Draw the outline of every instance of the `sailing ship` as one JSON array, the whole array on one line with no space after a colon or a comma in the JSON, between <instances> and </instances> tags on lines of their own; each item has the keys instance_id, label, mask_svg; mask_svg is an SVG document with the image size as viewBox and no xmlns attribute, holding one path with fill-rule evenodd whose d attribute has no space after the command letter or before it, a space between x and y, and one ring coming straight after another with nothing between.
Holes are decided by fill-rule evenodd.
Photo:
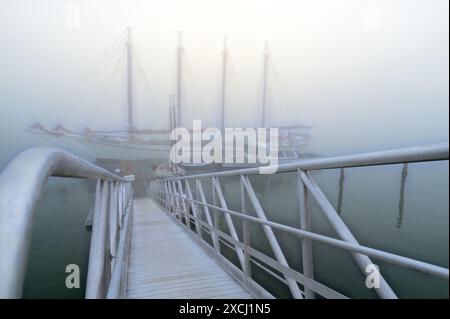
<instances>
[{"instance_id":1,"label":"sailing ship","mask_svg":"<svg viewBox=\"0 0 450 319\"><path fill-rule=\"evenodd\" d=\"M167 161L170 148L169 134L171 128L159 130L148 128L140 129L136 127L134 121L133 88L133 69L132 38L131 29L127 27L125 40L126 56L126 93L127 125L126 127L113 130L96 130L88 127L80 131L73 130L66 128L63 124L58 124L51 129L47 128L42 124L37 122L27 129L31 133L44 137L52 143L62 146L76 152L81 153L97 160L151 160L159 162Z\"/></svg>"},{"instance_id":2,"label":"sailing ship","mask_svg":"<svg viewBox=\"0 0 450 319\"><path fill-rule=\"evenodd\" d=\"M183 32L178 32L176 79L176 92L171 96L168 110L169 114L168 129L137 128L134 121L133 86L133 69L132 38L131 29L127 27L125 40L126 54L126 95L127 127L113 130L96 130L88 127L81 131L71 130L60 124L50 129L37 122L27 129L31 133L44 137L55 144L86 155L97 160L146 160L159 164L168 162L170 150L173 143L170 139L170 132L175 128L180 126L182 122L183 98L182 94L183 90L182 72L183 68ZM305 133L305 126L290 126L286 127L279 127L278 141L279 145L279 161L291 161L302 157L302 150L309 140L309 135ZM226 125L225 120L227 88L227 37L224 36L222 58L222 81L221 85L220 128L224 131ZM267 127L266 111L267 107L267 82L269 54L267 40L263 57L263 83L261 113L261 127ZM203 164L182 164L186 167L204 166ZM248 166L241 164L235 164L234 166Z\"/></svg>"}]
</instances>

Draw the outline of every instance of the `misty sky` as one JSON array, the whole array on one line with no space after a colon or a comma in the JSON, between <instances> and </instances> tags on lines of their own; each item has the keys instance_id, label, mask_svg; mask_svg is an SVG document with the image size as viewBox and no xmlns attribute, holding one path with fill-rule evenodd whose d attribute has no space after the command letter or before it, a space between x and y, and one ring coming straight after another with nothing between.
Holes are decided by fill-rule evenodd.
<instances>
[{"instance_id":1,"label":"misty sky","mask_svg":"<svg viewBox=\"0 0 450 319\"><path fill-rule=\"evenodd\" d=\"M125 127L125 75L122 37L126 26L132 26L135 52L135 74L136 122L139 127L166 128L168 124L168 99L175 89L175 64L176 30L184 30L184 106L186 122L200 118L208 125L217 125L219 104L222 36L229 35L229 68L226 119L227 126L257 126L260 116L263 40L269 40L270 56L268 102L268 124L273 126L298 124L311 125L312 149L325 155L349 153L448 141L449 67L449 2L445 0L245 0L216 1L212 0L167 0L163 1L113 0L68 1L60 0L0 0L0 134L0 167L18 151L42 142L23 131L37 120L50 127L60 122L73 129Z\"/></svg>"}]
</instances>

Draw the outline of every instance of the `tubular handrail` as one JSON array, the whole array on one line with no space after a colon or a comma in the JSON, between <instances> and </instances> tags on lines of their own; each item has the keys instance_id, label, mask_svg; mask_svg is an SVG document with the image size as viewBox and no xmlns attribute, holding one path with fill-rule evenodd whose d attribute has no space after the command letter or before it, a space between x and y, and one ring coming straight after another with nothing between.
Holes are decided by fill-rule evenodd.
<instances>
[{"instance_id":1,"label":"tubular handrail","mask_svg":"<svg viewBox=\"0 0 450 319\"><path fill-rule=\"evenodd\" d=\"M221 254L220 247L217 242L221 241L225 246L244 253L244 261L239 269L233 265L229 265L244 284L252 281L250 261L270 274L271 270L263 264L267 265L279 272L282 276L273 276L289 286L293 298L314 298L314 294L318 293L324 297L339 298L344 297L332 289L314 281L312 241L319 242L348 251L364 274L367 270L366 266L372 265L371 257L406 268L422 272L445 280L449 280L449 269L418 260L361 245L358 242L313 178L309 171L314 170L381 165L400 164L445 160L449 159L449 143L438 144L345 156L304 160L278 166L277 172L295 172L297 176L297 189L301 224L299 229L267 220L264 210L247 176L263 174L259 167L183 176L172 177L158 180L159 185L156 198L161 207L174 217L196 236L203 245L211 248L204 234L209 234L214 247L213 253L220 260L226 260L225 256ZM303 274L293 269L287 264L276 238L273 234L272 228L294 235L302 239L301 243L303 270ZM241 212L228 209L220 184L219 177L234 176L240 177L241 195ZM309 195L315 200L339 238L328 237L311 231L310 212L307 203ZM251 247L248 223L254 223L261 226L276 258L274 259ZM228 225L229 235L219 228L217 213L227 216L233 216L242 222L242 240L232 233L233 225ZM381 298L397 298L396 294L380 273L380 286L374 289ZM211 181L213 204L207 202L202 186L202 181ZM304 290L300 296L296 292L297 283L293 286L290 279L304 286ZM257 217L249 216L246 211L248 205L252 205ZM191 184L195 187L195 196L191 190ZM213 211L214 219L209 215Z\"/></svg>"},{"instance_id":2,"label":"tubular handrail","mask_svg":"<svg viewBox=\"0 0 450 319\"><path fill-rule=\"evenodd\" d=\"M30 243L32 226L34 219L36 203L49 176L68 177L98 180L113 183L129 184L135 177L123 177L113 174L106 170L87 161L60 149L49 147L34 147L19 154L10 162L0 175L0 298L17 298L21 297Z\"/></svg>"},{"instance_id":3,"label":"tubular handrail","mask_svg":"<svg viewBox=\"0 0 450 319\"><path fill-rule=\"evenodd\" d=\"M285 225L267 220L262 220L258 218L243 214L235 211L199 201L190 199L185 196L171 195L180 199L203 206L203 205L221 212L229 214L256 224L269 226L282 231L292 234L301 238L307 238L342 249L363 254L394 264L431 275L435 276L439 278L449 280L449 269L406 257L361 245L352 244L346 241L337 239L312 232ZM195 221L197 219L191 216L190 218Z\"/></svg>"},{"instance_id":4,"label":"tubular handrail","mask_svg":"<svg viewBox=\"0 0 450 319\"><path fill-rule=\"evenodd\" d=\"M445 160L449 158L449 143L437 143L439 144L426 145L374 152L352 155L339 156L326 158L322 158L306 159L284 164L280 164L276 166L265 166L263 170L277 172L293 172L299 169L304 171L355 167L384 165ZM209 173L171 177L163 180L172 180L219 177L246 175L257 175L261 174L261 167L248 168Z\"/></svg>"},{"instance_id":5,"label":"tubular handrail","mask_svg":"<svg viewBox=\"0 0 450 319\"><path fill-rule=\"evenodd\" d=\"M129 249L128 248L130 244L131 234L131 214L127 214L124 221L124 226L121 230L120 241L118 247L118 253L116 259L116 263L111 275L111 279L109 285L106 297L109 299L125 298L126 281L123 279L127 278L128 260Z\"/></svg>"},{"instance_id":6,"label":"tubular handrail","mask_svg":"<svg viewBox=\"0 0 450 319\"><path fill-rule=\"evenodd\" d=\"M88 299L119 298L125 294L127 276L126 271L128 263L130 232L133 191L130 183L109 182L104 180L98 180L97 184L96 197L94 208L94 219L92 227L92 231L86 287L85 298Z\"/></svg>"}]
</instances>

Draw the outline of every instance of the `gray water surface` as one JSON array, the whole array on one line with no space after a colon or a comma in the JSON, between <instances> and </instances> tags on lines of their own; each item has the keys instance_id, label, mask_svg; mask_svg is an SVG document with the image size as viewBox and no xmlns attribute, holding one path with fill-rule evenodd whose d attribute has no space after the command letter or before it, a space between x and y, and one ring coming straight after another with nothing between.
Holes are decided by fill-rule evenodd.
<instances>
[{"instance_id":1,"label":"gray water surface","mask_svg":"<svg viewBox=\"0 0 450 319\"><path fill-rule=\"evenodd\" d=\"M36 215L24 288L24 298L84 298L90 239L90 233L84 224L87 215L94 202L95 183L91 181L50 177L36 208ZM66 276L65 269L68 264L77 264L80 268L81 285L79 289L74 288L68 289L65 284Z\"/></svg>"}]
</instances>

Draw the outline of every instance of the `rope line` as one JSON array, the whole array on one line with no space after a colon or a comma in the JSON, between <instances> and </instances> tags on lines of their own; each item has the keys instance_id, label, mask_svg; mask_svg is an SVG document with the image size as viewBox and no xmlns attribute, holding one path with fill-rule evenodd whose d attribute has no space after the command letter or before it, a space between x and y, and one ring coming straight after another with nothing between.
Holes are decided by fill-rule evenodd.
<instances>
[{"instance_id":1,"label":"rope line","mask_svg":"<svg viewBox=\"0 0 450 319\"><path fill-rule=\"evenodd\" d=\"M90 67L88 67L86 72L80 77L81 79L88 78L88 80L80 82L86 84L81 88L80 92L86 92L87 90L95 80L95 76L90 77L89 74L101 74L108 65L109 64L100 62L107 60L114 53L115 53L118 45L123 39L125 35L125 32L121 32L123 33L110 45L104 50L102 52ZM42 122L47 121L51 114L55 114L56 109L59 108L62 103L67 100L67 96L61 98L51 107L45 113L40 120ZM80 94L77 96L81 97L85 96L85 94ZM72 90L67 90L70 92L74 92L73 88Z\"/></svg>"},{"instance_id":2,"label":"rope line","mask_svg":"<svg viewBox=\"0 0 450 319\"><path fill-rule=\"evenodd\" d=\"M116 62L111 75L108 82L107 83L99 100L94 108L94 110L93 114L88 123L88 127L92 125L97 117L98 112L104 105L104 101L112 86L113 81L115 80L117 75L117 71L119 68L119 66L123 60L125 54L125 50L124 49L122 53L119 57Z\"/></svg>"}]
</instances>

